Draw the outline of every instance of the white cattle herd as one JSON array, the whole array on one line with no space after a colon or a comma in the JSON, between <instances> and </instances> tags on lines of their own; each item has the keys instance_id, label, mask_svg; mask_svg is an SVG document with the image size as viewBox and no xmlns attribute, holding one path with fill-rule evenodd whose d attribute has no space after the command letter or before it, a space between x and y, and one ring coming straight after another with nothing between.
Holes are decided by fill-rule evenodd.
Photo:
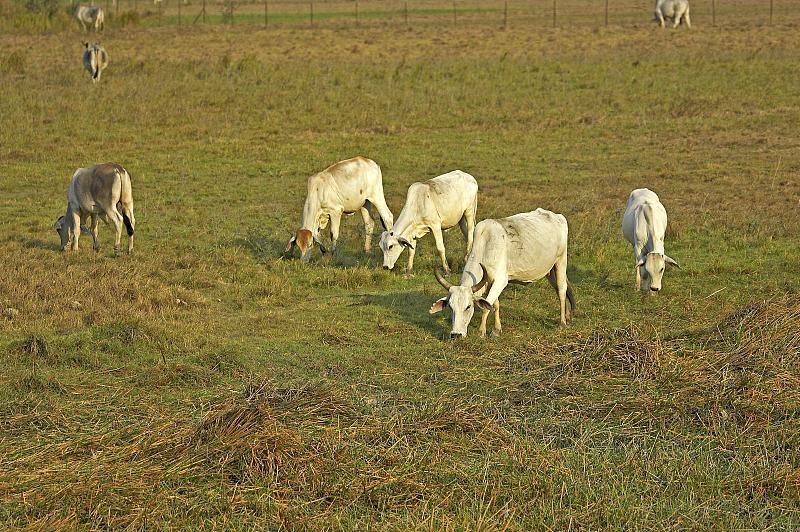
<instances>
[{"instance_id":1,"label":"white cattle herd","mask_svg":"<svg viewBox=\"0 0 800 532\"><path fill-rule=\"evenodd\" d=\"M494 335L501 333L499 297L509 283L527 284L546 277L557 293L560 307L560 323L567 326L575 309L575 295L567 277L568 225L565 216L541 208L503 218L486 219L476 224L478 183L472 175L456 170L423 182L410 185L404 205L396 224L384 198L381 168L373 161L361 156L337 163L310 177L300 227L288 242L283 254L290 253L296 245L303 261L308 261L315 242L323 254L328 252L320 232L330 224L330 254L336 251L342 215L360 211L365 225L364 251L369 253L376 210L385 230L381 238L384 268L391 269L403 248L409 249L408 273L412 268L416 239L432 231L444 272L449 272L441 232L458 224L466 242L466 258L459 285L451 284L438 266L434 270L435 278L448 293L430 306L431 315L450 307L452 318L450 337L465 337L476 306L482 310L479 334L485 337L487 317L494 310ZM69 185L66 213L56 221L55 228L60 237L62 251L77 251L81 232L92 235L95 250L99 250L98 223L100 219L115 226L115 253L119 252L123 225L128 233L128 252L132 253L135 224L131 175L120 164L106 163L76 170ZM622 222L623 236L633 246L637 291L653 294L661 289L663 273L667 264L678 266L677 262L665 254L664 247L667 214L657 195L648 189L635 189L629 196ZM91 230L84 225L91 221Z\"/></svg>"}]
</instances>

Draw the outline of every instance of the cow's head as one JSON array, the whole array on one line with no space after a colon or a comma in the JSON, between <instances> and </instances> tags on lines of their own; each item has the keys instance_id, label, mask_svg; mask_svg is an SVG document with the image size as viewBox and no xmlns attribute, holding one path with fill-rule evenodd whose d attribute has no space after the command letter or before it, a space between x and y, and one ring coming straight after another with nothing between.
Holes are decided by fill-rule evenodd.
<instances>
[{"instance_id":1,"label":"cow's head","mask_svg":"<svg viewBox=\"0 0 800 532\"><path fill-rule=\"evenodd\" d=\"M438 299L431 307L428 313L433 314L442 311L445 306L450 307L452 319L450 338L466 337L469 324L474 314L476 305L486 310L490 310L493 306L483 298L477 297L476 293L480 291L486 283L488 278L485 268L482 264L482 279L472 287L460 285L453 285L446 280L437 268L435 274L437 280L448 292L448 296Z\"/></svg>"},{"instance_id":2,"label":"cow's head","mask_svg":"<svg viewBox=\"0 0 800 532\"><path fill-rule=\"evenodd\" d=\"M70 232L65 220L65 216L60 216L56 221L54 226L55 231L59 234L61 243L61 252L69 245L71 238Z\"/></svg>"},{"instance_id":3,"label":"cow's head","mask_svg":"<svg viewBox=\"0 0 800 532\"><path fill-rule=\"evenodd\" d=\"M302 260L307 261L310 259L310 252L315 242L320 246L322 253L326 253L326 249L322 243L313 235L312 231L305 229L299 229L291 238L288 242L286 247L283 253L289 253L296 244L300 251Z\"/></svg>"},{"instance_id":4,"label":"cow's head","mask_svg":"<svg viewBox=\"0 0 800 532\"><path fill-rule=\"evenodd\" d=\"M379 246L383 253L383 269L392 270L396 262L404 248L408 247L412 249L414 248L414 244L402 236L398 237L391 231L384 231L381 236Z\"/></svg>"},{"instance_id":5,"label":"cow's head","mask_svg":"<svg viewBox=\"0 0 800 532\"><path fill-rule=\"evenodd\" d=\"M650 252L644 259L639 261L636 267L639 268L642 281L641 288L644 292L648 291L655 293L661 290L662 284L662 280L666 265L669 264L679 267L678 263L673 259L662 253Z\"/></svg>"}]
</instances>

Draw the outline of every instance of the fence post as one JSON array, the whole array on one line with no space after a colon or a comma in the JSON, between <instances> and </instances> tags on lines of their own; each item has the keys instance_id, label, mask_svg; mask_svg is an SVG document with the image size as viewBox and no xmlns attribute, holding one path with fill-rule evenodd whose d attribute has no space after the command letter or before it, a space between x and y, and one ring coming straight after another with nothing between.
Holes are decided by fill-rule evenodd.
<instances>
[{"instance_id":1,"label":"fence post","mask_svg":"<svg viewBox=\"0 0 800 532\"><path fill-rule=\"evenodd\" d=\"M605 26L608 26L609 20L609 0L605 0Z\"/></svg>"},{"instance_id":2,"label":"fence post","mask_svg":"<svg viewBox=\"0 0 800 532\"><path fill-rule=\"evenodd\" d=\"M553 12L552 10L553 20L552 25L554 29L556 27L557 9L557 0L553 0Z\"/></svg>"},{"instance_id":3,"label":"fence post","mask_svg":"<svg viewBox=\"0 0 800 532\"><path fill-rule=\"evenodd\" d=\"M711 0L712 10L712 26L716 26L715 5L716 4L715 0Z\"/></svg>"},{"instance_id":4,"label":"fence post","mask_svg":"<svg viewBox=\"0 0 800 532\"><path fill-rule=\"evenodd\" d=\"M507 29L508 14L508 0L505 0L504 4L504 8L503 29Z\"/></svg>"}]
</instances>

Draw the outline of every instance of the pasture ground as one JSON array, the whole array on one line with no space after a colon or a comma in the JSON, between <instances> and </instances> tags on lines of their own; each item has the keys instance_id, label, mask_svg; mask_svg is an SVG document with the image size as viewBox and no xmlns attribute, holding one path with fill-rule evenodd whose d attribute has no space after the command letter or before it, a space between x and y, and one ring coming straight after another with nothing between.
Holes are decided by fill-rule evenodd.
<instances>
[{"instance_id":1,"label":"pasture ground","mask_svg":"<svg viewBox=\"0 0 800 532\"><path fill-rule=\"evenodd\" d=\"M535 27L278 29L212 27L177 33L171 28L116 30L103 38L111 64L95 87L80 66L79 34L0 35L0 308L0 522L7 528L342 528L346 529L791 528L800 527L800 148L798 144L800 27L697 27L690 31L657 31L655 27L551 30ZM559 329L556 298L545 281L503 292L503 336L481 340L473 327L465 341L444 341L448 319L426 313L442 292L430 272L436 260L431 237L421 240L414 277L382 271L378 248L364 256L356 218L344 221L340 255L303 264L280 256L298 221L309 174L358 153L381 164L388 203L397 217L408 184L458 167L478 177L480 219L544 207L564 213L570 224L570 271L579 306L573 325ZM78 254L60 254L52 223L64 211L67 182L75 168L107 160L121 162L134 176L137 228L135 254L113 258L110 227L100 227L104 249L95 254L85 236ZM643 299L633 292L632 254L620 235L620 220L628 192L642 185L658 191L670 215L667 250L683 267L666 273L662 295ZM454 231L445 237L454 271L463 264L463 244Z\"/></svg>"}]
</instances>

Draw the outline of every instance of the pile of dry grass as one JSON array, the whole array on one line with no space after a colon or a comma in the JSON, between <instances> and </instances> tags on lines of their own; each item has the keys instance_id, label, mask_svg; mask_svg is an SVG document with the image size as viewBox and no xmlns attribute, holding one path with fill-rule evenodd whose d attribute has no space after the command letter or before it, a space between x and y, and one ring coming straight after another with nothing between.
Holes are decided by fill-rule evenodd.
<instances>
[{"instance_id":1,"label":"pile of dry grass","mask_svg":"<svg viewBox=\"0 0 800 532\"><path fill-rule=\"evenodd\" d=\"M696 432L734 450L744 438L757 437L763 452L775 454L774 474L753 478L749 486L734 480L726 489L772 497L799 496L800 480L796 469L800 399L800 297L792 296L746 305L715 326L676 338L662 339L634 328L576 339L537 355L546 364L519 366L517 375L502 374L503 379L517 378L516 393L530 396L521 401L449 393L422 400L395 396L389 402L343 390L328 381L280 387L270 380L254 379L239 392L214 401L199 420L175 418L171 412L121 412L101 398L88 399L76 411L92 413L93 427L85 417L54 419L36 408L7 410L0 425L7 436L0 443L0 492L12 524L42 527L129 527L166 519L214 519L221 514L266 520L277 528L301 528L351 515L407 515L419 524L453 517L472 494L460 486L470 474L462 464L482 464L486 482L499 482L503 474L497 465L536 463L523 429L534 423L558 427L560 420L532 419L535 401L559 405L562 413L619 424L618 436L642 434L630 428L639 424L673 437L682 430L688 439ZM487 501L471 519L488 519L487 526L504 526L545 487L533 487ZM551 394L560 384L557 378L530 388L518 384L524 378L545 378L549 372L570 383L570 394ZM25 344L30 351L41 352L40 342L34 339Z\"/></svg>"}]
</instances>

